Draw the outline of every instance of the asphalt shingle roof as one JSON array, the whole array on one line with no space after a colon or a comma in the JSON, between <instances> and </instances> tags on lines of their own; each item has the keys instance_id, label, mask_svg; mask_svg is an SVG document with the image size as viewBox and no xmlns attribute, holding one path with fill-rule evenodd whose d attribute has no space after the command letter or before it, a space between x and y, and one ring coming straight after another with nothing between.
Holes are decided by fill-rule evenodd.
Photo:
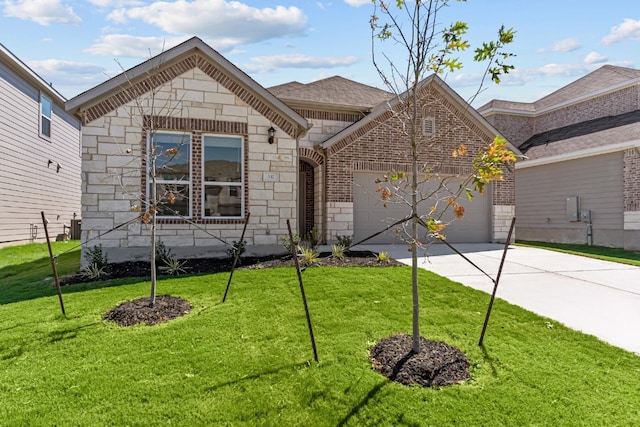
<instances>
[{"instance_id":1,"label":"asphalt shingle roof","mask_svg":"<svg viewBox=\"0 0 640 427\"><path fill-rule=\"evenodd\" d=\"M611 144L636 140L640 140L640 110L627 113L591 120L552 130L535 135L520 145L519 149L531 159L539 158L569 153L579 150L603 146Z\"/></svg>"},{"instance_id":2,"label":"asphalt shingle roof","mask_svg":"<svg viewBox=\"0 0 640 427\"><path fill-rule=\"evenodd\" d=\"M298 82L292 82L268 88L271 93L285 102L289 101L351 107L370 109L384 101L389 100L393 95L389 92L370 86L366 85L338 76L334 76L307 84L303 84Z\"/></svg>"}]
</instances>

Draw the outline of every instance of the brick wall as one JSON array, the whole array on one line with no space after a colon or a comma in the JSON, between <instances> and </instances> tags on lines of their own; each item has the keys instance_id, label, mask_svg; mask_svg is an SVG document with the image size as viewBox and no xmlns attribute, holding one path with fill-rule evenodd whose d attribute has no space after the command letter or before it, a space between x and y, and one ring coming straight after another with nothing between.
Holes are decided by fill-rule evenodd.
<instances>
[{"instance_id":1,"label":"brick wall","mask_svg":"<svg viewBox=\"0 0 640 427\"><path fill-rule=\"evenodd\" d=\"M495 128L513 144L517 147L534 135L551 130L594 119L626 113L640 109L640 84L588 99L578 103L572 104L540 114L524 115L516 111L512 113L490 113L486 118Z\"/></svg>"},{"instance_id":2,"label":"brick wall","mask_svg":"<svg viewBox=\"0 0 640 427\"><path fill-rule=\"evenodd\" d=\"M364 170L385 172L390 170L399 171L411 171L411 150L408 137L403 130L402 120L390 113L386 113L382 117L350 135L327 150L327 202L353 202L353 170ZM472 159L480 148L491 143L492 138L480 129L476 123L466 117L466 113L434 89L430 88L423 95L421 104L424 117L435 117L435 135L431 137L424 137L420 134L418 157L423 170L427 168L446 174L466 174L470 172ZM506 172L505 181L497 189L494 195L496 204L512 204L515 199L513 174ZM453 158L452 151L461 144L465 144L469 152L469 156Z\"/></svg>"},{"instance_id":3,"label":"brick wall","mask_svg":"<svg viewBox=\"0 0 640 427\"><path fill-rule=\"evenodd\" d=\"M633 212L640 211L640 153L638 148L625 150L623 160L624 170L623 174L624 178L624 212Z\"/></svg>"}]
</instances>

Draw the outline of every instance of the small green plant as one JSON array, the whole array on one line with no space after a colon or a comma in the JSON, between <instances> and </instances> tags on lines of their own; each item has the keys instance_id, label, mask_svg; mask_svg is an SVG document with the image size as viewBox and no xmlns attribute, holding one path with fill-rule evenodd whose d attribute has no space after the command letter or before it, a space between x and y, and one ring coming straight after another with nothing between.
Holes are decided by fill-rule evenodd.
<instances>
[{"instance_id":1,"label":"small green plant","mask_svg":"<svg viewBox=\"0 0 640 427\"><path fill-rule=\"evenodd\" d=\"M166 264L159 267L160 271L165 274L172 275L178 275L182 273L186 273L186 267L184 267L186 261L181 261L173 257L162 261Z\"/></svg>"},{"instance_id":2,"label":"small green plant","mask_svg":"<svg viewBox=\"0 0 640 427\"><path fill-rule=\"evenodd\" d=\"M108 258L106 254L104 254L103 249L101 244L91 247L93 248L89 249L85 255L85 258L88 262L88 266L95 265L98 269L105 270L108 265Z\"/></svg>"},{"instance_id":3,"label":"small green plant","mask_svg":"<svg viewBox=\"0 0 640 427\"><path fill-rule=\"evenodd\" d=\"M94 263L89 265L82 269L81 274L83 277L94 280L98 279L106 275L105 267Z\"/></svg>"},{"instance_id":4,"label":"small green plant","mask_svg":"<svg viewBox=\"0 0 640 427\"><path fill-rule=\"evenodd\" d=\"M346 248L343 245L339 244L333 244L332 247L332 257L339 260L344 260L345 256L345 252Z\"/></svg>"},{"instance_id":5,"label":"small green plant","mask_svg":"<svg viewBox=\"0 0 640 427\"><path fill-rule=\"evenodd\" d=\"M350 248L350 247L352 243L352 237L350 236L346 236L338 235L337 238L338 244L342 246L346 249Z\"/></svg>"},{"instance_id":6,"label":"small green plant","mask_svg":"<svg viewBox=\"0 0 640 427\"><path fill-rule=\"evenodd\" d=\"M299 234L297 232L293 233L293 243L292 240L289 236L282 238L281 242L283 246L284 246L288 253L292 253L293 249L299 245L300 243L300 238Z\"/></svg>"},{"instance_id":7,"label":"small green plant","mask_svg":"<svg viewBox=\"0 0 640 427\"><path fill-rule=\"evenodd\" d=\"M376 255L377 261L381 263L388 263L392 260L391 259L389 255L388 252L384 251L382 251Z\"/></svg>"},{"instance_id":8,"label":"small green plant","mask_svg":"<svg viewBox=\"0 0 640 427\"><path fill-rule=\"evenodd\" d=\"M304 241L308 243L308 244L311 248L315 248L318 246L319 242L319 233L318 229L315 225L310 231L306 233L304 237Z\"/></svg>"},{"instance_id":9,"label":"small green plant","mask_svg":"<svg viewBox=\"0 0 640 427\"><path fill-rule=\"evenodd\" d=\"M227 250L227 251L229 258L234 259L237 257L240 258L246 250L246 241L235 241L235 239L232 243L232 247Z\"/></svg>"},{"instance_id":10,"label":"small green plant","mask_svg":"<svg viewBox=\"0 0 640 427\"><path fill-rule=\"evenodd\" d=\"M163 241L159 240L156 243L156 250L155 248L156 259L166 264L166 263L175 258L170 248L166 247Z\"/></svg>"},{"instance_id":11,"label":"small green plant","mask_svg":"<svg viewBox=\"0 0 640 427\"><path fill-rule=\"evenodd\" d=\"M311 266L319 261L319 252L314 248L308 248L303 246L299 246L299 255L302 266Z\"/></svg>"}]
</instances>

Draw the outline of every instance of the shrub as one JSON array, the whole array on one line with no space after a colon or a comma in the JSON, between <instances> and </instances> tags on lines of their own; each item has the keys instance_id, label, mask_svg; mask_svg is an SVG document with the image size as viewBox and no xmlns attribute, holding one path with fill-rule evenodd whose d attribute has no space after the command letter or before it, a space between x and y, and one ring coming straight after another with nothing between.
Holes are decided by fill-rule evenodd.
<instances>
[{"instance_id":1,"label":"shrub","mask_svg":"<svg viewBox=\"0 0 640 427\"><path fill-rule=\"evenodd\" d=\"M170 248L167 248L165 244L159 239L156 243L155 253L156 255L156 259L162 262L167 263L175 258Z\"/></svg>"},{"instance_id":2,"label":"shrub","mask_svg":"<svg viewBox=\"0 0 640 427\"><path fill-rule=\"evenodd\" d=\"M173 257L162 261L166 264L159 267L160 271L166 274L171 275L178 275L186 272L186 267L184 267L186 261L181 261Z\"/></svg>"},{"instance_id":3,"label":"shrub","mask_svg":"<svg viewBox=\"0 0 640 427\"><path fill-rule=\"evenodd\" d=\"M299 257L303 266L311 266L319 261L319 252L314 248L299 247L300 252Z\"/></svg>"},{"instance_id":4,"label":"shrub","mask_svg":"<svg viewBox=\"0 0 640 427\"><path fill-rule=\"evenodd\" d=\"M98 265L94 263L85 267L81 272L82 276L93 280L98 279L106 274L105 267Z\"/></svg>"},{"instance_id":5,"label":"shrub","mask_svg":"<svg viewBox=\"0 0 640 427\"><path fill-rule=\"evenodd\" d=\"M352 237L350 236L344 236L338 235L337 238L338 244L342 246L346 249L350 248L350 247L352 243Z\"/></svg>"},{"instance_id":6,"label":"shrub","mask_svg":"<svg viewBox=\"0 0 640 427\"><path fill-rule=\"evenodd\" d=\"M339 260L343 260L345 257L345 249L346 249L343 245L337 244L333 244L332 247L332 257Z\"/></svg>"},{"instance_id":7,"label":"shrub","mask_svg":"<svg viewBox=\"0 0 640 427\"><path fill-rule=\"evenodd\" d=\"M108 259L107 255L103 253L102 244L91 247L93 248L89 249L85 255L85 258L88 262L88 267L93 266L104 273L104 272L108 265Z\"/></svg>"},{"instance_id":8,"label":"shrub","mask_svg":"<svg viewBox=\"0 0 640 427\"><path fill-rule=\"evenodd\" d=\"M304 240L308 243L311 248L315 248L318 246L319 240L319 233L318 228L314 226L310 231L305 234L305 236Z\"/></svg>"},{"instance_id":9,"label":"shrub","mask_svg":"<svg viewBox=\"0 0 640 427\"><path fill-rule=\"evenodd\" d=\"M376 255L378 262L383 263L388 263L392 260L391 259L388 253L384 251L381 252Z\"/></svg>"},{"instance_id":10,"label":"shrub","mask_svg":"<svg viewBox=\"0 0 640 427\"><path fill-rule=\"evenodd\" d=\"M295 248L299 245L300 241L300 237L298 233L296 232L297 233L293 233L293 242L292 242L290 237L288 236L282 238L281 242L283 246L284 246L288 253L292 253L294 248Z\"/></svg>"},{"instance_id":11,"label":"shrub","mask_svg":"<svg viewBox=\"0 0 640 427\"><path fill-rule=\"evenodd\" d=\"M246 241L235 241L235 239L232 243L232 247L227 250L227 251L229 258L234 259L237 255L239 259L240 258L246 250Z\"/></svg>"}]
</instances>

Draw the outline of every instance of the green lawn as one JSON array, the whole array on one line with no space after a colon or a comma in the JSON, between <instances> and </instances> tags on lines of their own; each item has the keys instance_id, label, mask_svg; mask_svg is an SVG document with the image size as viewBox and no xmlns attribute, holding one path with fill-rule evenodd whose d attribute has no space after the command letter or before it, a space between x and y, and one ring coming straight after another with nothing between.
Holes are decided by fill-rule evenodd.
<instances>
[{"instance_id":1,"label":"green lawn","mask_svg":"<svg viewBox=\"0 0 640 427\"><path fill-rule=\"evenodd\" d=\"M574 244L548 243L543 242L519 241L516 244L523 246L536 247L561 252L583 256L609 261L617 262L631 265L640 266L640 252L621 249L598 246L593 246Z\"/></svg>"},{"instance_id":2,"label":"green lawn","mask_svg":"<svg viewBox=\"0 0 640 427\"><path fill-rule=\"evenodd\" d=\"M303 275L321 363L314 362L294 268L236 271L226 304L220 303L229 274L167 278L159 280L158 291L190 300L194 308L188 315L161 325L123 328L102 320L102 315L122 301L147 296L150 284L141 280L117 281L63 289L68 318L61 316L55 291L47 282L35 285L24 298L14 295L20 285L0 285L4 297L0 306L0 425L263 425L267 426L456 425L632 426L640 423L640 358L500 300L495 304L484 348L476 346L489 296L425 271L420 271L422 332L428 338L447 342L463 350L471 360L473 379L461 385L437 389L403 386L386 380L371 368L366 351L380 338L411 330L410 268L313 268L305 270Z\"/></svg>"}]
</instances>

